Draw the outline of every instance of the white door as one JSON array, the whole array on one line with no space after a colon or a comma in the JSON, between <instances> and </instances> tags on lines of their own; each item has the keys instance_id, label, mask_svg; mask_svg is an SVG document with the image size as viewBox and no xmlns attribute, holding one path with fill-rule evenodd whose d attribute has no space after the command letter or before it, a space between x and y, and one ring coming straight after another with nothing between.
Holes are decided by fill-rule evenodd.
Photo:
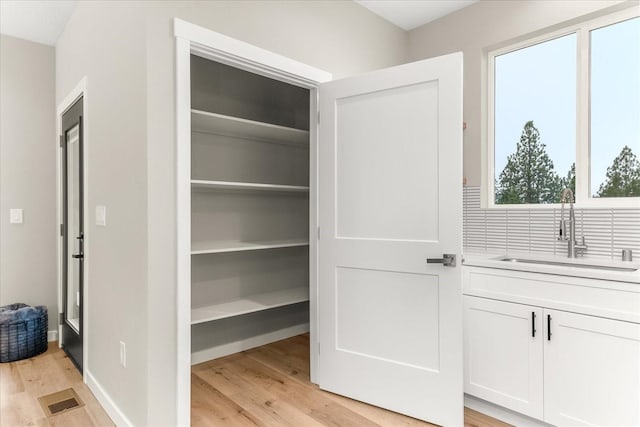
<instances>
[{"instance_id":1,"label":"white door","mask_svg":"<svg viewBox=\"0 0 640 427\"><path fill-rule=\"evenodd\" d=\"M597 426L620 427L640 426L640 324L619 321L559 311L544 310L545 330L544 367L544 405L545 421L558 426L577 427Z\"/></svg>"},{"instance_id":2,"label":"white door","mask_svg":"<svg viewBox=\"0 0 640 427\"><path fill-rule=\"evenodd\" d=\"M463 426L461 252L462 236L462 53L457 53L323 84L320 88L319 193L319 222L321 229L319 245L319 331L318 384L323 389L441 425ZM443 253L456 255L457 266L427 263L426 258L443 258Z\"/></svg>"},{"instance_id":3,"label":"white door","mask_svg":"<svg viewBox=\"0 0 640 427\"><path fill-rule=\"evenodd\" d=\"M467 393L535 418L543 419L543 353L545 334L542 327L542 308L468 296L464 296L464 386Z\"/></svg>"}]
</instances>

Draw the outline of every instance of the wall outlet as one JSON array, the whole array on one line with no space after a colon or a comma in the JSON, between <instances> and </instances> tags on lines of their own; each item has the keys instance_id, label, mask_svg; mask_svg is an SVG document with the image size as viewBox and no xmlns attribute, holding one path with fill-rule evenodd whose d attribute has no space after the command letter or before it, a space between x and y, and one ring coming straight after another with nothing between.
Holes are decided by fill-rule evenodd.
<instances>
[{"instance_id":1,"label":"wall outlet","mask_svg":"<svg viewBox=\"0 0 640 427\"><path fill-rule=\"evenodd\" d=\"M126 346L124 342L122 341L120 341L120 364L123 365L121 366L126 368Z\"/></svg>"}]
</instances>

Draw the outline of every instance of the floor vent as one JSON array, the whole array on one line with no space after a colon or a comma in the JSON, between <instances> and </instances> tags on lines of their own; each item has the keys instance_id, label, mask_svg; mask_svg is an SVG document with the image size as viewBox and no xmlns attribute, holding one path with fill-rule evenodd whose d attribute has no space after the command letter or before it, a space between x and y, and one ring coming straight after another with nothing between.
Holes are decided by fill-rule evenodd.
<instances>
[{"instance_id":1,"label":"floor vent","mask_svg":"<svg viewBox=\"0 0 640 427\"><path fill-rule=\"evenodd\" d=\"M47 416L53 416L64 412L70 410L84 406L83 402L72 388L67 389L40 397L38 399L43 410Z\"/></svg>"}]
</instances>

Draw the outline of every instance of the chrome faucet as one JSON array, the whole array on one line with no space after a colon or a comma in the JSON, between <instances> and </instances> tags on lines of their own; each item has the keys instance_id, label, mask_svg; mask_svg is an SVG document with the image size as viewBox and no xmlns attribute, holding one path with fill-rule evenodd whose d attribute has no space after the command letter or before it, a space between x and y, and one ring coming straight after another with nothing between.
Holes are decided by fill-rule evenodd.
<instances>
[{"instance_id":1,"label":"chrome faucet","mask_svg":"<svg viewBox=\"0 0 640 427\"><path fill-rule=\"evenodd\" d=\"M561 197L561 216L558 239L560 241L567 241L568 244L567 249L568 250L567 255L570 258L577 258L579 253L585 254L584 253L588 248L585 242L584 234L581 239L581 244L577 244L575 231L576 227L574 204L574 196L572 191L569 187L563 190ZM569 214L569 219L568 221L564 219L564 205L568 202L570 203Z\"/></svg>"}]
</instances>

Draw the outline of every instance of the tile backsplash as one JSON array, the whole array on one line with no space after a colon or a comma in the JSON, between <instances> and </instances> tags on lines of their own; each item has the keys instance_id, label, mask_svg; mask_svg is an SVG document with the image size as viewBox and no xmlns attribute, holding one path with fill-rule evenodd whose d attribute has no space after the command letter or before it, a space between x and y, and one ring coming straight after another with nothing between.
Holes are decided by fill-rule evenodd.
<instances>
[{"instance_id":1,"label":"tile backsplash","mask_svg":"<svg viewBox=\"0 0 640 427\"><path fill-rule=\"evenodd\" d=\"M521 252L536 254L567 255L567 242L557 240L557 230L560 217L560 208L544 209L481 209L480 204L480 188L475 186L465 186L463 190L463 243L465 251L494 253ZM579 241L583 234L588 248L586 256L620 260L622 249L633 249L635 259L640 258L640 208L590 208L588 209L576 209L576 235ZM566 208L565 217L568 220L568 212Z\"/></svg>"}]
</instances>

